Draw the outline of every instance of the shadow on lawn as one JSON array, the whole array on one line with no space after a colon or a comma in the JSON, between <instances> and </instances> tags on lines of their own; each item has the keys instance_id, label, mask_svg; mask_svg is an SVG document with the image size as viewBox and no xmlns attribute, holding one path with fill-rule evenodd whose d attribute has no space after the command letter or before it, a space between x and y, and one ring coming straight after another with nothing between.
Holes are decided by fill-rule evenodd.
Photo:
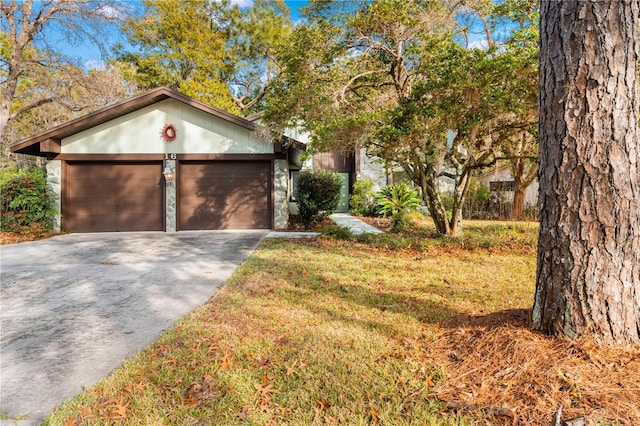
<instances>
[{"instance_id":1,"label":"shadow on lawn","mask_svg":"<svg viewBox=\"0 0 640 426\"><path fill-rule=\"evenodd\" d=\"M459 311L446 304L430 300L428 292L424 292L424 297L416 296L393 290L376 283L346 284L338 280L325 277L322 273L305 271L299 274L290 274L284 278L289 284L285 291L287 299L294 304L326 317L326 319L360 323L362 326L378 328L391 334L401 332L404 327L400 316L397 321L390 322L388 314L411 317L426 325L439 325L445 328L477 328L492 329L507 326L531 330L530 309L509 309L481 315L475 315ZM379 316L349 314L353 305L371 309L380 310ZM283 265L282 259L279 266L288 271L300 270L300 266L294 263ZM328 297L338 298L341 302L335 304L318 302Z\"/></svg>"}]
</instances>

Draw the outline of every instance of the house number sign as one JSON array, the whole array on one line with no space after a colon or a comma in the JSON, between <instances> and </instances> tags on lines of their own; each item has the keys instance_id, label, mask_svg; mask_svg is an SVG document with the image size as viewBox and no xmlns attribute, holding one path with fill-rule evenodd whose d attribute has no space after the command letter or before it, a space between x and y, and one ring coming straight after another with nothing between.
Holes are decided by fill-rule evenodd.
<instances>
[{"instance_id":1,"label":"house number sign","mask_svg":"<svg viewBox=\"0 0 640 426\"><path fill-rule=\"evenodd\" d=\"M165 160L176 160L177 156L176 153L165 153Z\"/></svg>"}]
</instances>

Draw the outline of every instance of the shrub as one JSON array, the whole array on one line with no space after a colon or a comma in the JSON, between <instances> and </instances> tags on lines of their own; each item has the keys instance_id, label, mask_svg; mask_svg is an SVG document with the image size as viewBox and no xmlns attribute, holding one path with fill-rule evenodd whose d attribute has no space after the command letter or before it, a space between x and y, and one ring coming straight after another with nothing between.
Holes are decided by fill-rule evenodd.
<instances>
[{"instance_id":1,"label":"shrub","mask_svg":"<svg viewBox=\"0 0 640 426\"><path fill-rule=\"evenodd\" d=\"M336 208L338 203L341 183L339 176L337 174L325 171L304 171L300 173L298 181L298 199L299 215L306 229L311 228L315 223L319 222Z\"/></svg>"},{"instance_id":2,"label":"shrub","mask_svg":"<svg viewBox=\"0 0 640 426\"><path fill-rule=\"evenodd\" d=\"M350 200L351 213L367 216L376 216L376 195L373 186L373 182L369 180L363 179L355 182L353 186L353 193Z\"/></svg>"},{"instance_id":3,"label":"shrub","mask_svg":"<svg viewBox=\"0 0 640 426\"><path fill-rule=\"evenodd\" d=\"M20 168L11 167L0 171L0 230L14 232L23 232L25 228L39 229L45 232L50 231L57 213L50 196L47 192L46 174L38 167Z\"/></svg>"},{"instance_id":4,"label":"shrub","mask_svg":"<svg viewBox=\"0 0 640 426\"><path fill-rule=\"evenodd\" d=\"M377 198L378 206L378 212L384 215L391 215L392 225L391 231L395 232L403 230L409 227L410 222L407 216L409 212L417 210L421 204L421 200L418 192L407 184L393 184L387 186L380 191Z\"/></svg>"},{"instance_id":5,"label":"shrub","mask_svg":"<svg viewBox=\"0 0 640 426\"><path fill-rule=\"evenodd\" d=\"M335 239L342 240L350 240L354 237L349 227L343 226L335 226L333 227L325 228L318 230L321 234Z\"/></svg>"}]
</instances>

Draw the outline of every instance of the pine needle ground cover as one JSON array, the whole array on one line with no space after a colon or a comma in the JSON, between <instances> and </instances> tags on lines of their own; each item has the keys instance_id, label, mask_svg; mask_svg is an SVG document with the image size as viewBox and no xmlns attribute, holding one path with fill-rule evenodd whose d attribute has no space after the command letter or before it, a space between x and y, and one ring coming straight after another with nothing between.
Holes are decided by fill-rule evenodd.
<instances>
[{"instance_id":1,"label":"pine needle ground cover","mask_svg":"<svg viewBox=\"0 0 640 426\"><path fill-rule=\"evenodd\" d=\"M56 411L47 422L57 425L104 424L188 425L192 424L247 425L299 425L328 424L363 425L462 425L491 424L530 425L551 424L556 416L565 420L580 418L587 424L640 424L640 348L600 348L587 341L572 342L545 337L531 330L528 319L534 291L536 225L528 223L467 222L464 239L436 239L427 220L415 221L411 231L346 240L327 235L314 240L266 240L208 303L192 312L147 349L127 360L117 371Z\"/></svg>"}]
</instances>

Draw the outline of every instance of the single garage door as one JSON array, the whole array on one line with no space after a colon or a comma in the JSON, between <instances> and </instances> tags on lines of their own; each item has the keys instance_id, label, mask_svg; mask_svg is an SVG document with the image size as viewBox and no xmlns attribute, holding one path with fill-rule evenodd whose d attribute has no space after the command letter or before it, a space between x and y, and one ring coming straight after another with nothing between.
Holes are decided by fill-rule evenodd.
<instances>
[{"instance_id":1,"label":"single garage door","mask_svg":"<svg viewBox=\"0 0 640 426\"><path fill-rule=\"evenodd\" d=\"M178 230L249 229L271 229L271 161L184 161L179 164L178 177Z\"/></svg>"},{"instance_id":2,"label":"single garage door","mask_svg":"<svg viewBox=\"0 0 640 426\"><path fill-rule=\"evenodd\" d=\"M164 200L161 162L149 163L129 163L102 162L98 163L68 163L68 174L62 204L63 229L70 232L156 231L164 229Z\"/></svg>"}]
</instances>

